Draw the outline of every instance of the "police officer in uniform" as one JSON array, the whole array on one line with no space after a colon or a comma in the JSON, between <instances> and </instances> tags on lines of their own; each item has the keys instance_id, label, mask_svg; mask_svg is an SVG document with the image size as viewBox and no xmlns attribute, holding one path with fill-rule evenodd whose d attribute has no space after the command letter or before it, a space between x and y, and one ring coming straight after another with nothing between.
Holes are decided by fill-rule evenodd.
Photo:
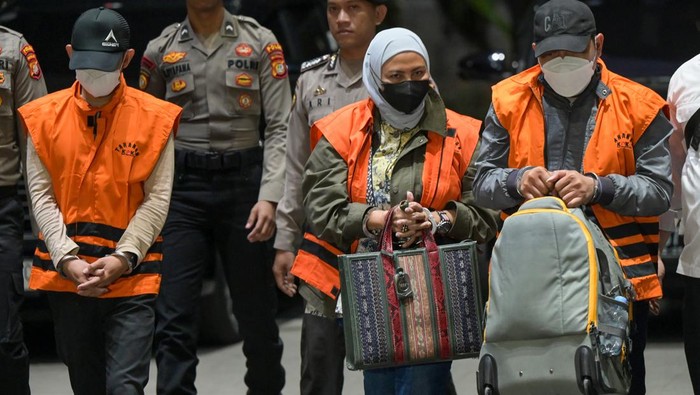
<instances>
[{"instance_id":1,"label":"police officer in uniform","mask_svg":"<svg viewBox=\"0 0 700 395\"><path fill-rule=\"evenodd\" d=\"M17 192L17 184L21 176L20 160L24 160L26 137L20 130L16 113L17 108L46 94L45 82L34 50L21 34L0 25L0 386L3 394L29 394L29 362L27 349L23 341L22 327L19 317L19 310L24 290L24 284L22 272L23 214L22 204Z\"/></svg>"},{"instance_id":2,"label":"police officer in uniform","mask_svg":"<svg viewBox=\"0 0 700 395\"><path fill-rule=\"evenodd\" d=\"M277 232L275 240L276 255L273 270L278 288L290 297L298 291L293 275L289 274L297 250L301 242L304 219L301 185L304 166L311 152L310 128L317 120L347 105L368 97L368 93L362 82L362 62L368 46L375 34L377 25L382 23L387 13L386 0L327 0L327 18L330 30L339 46L339 51L303 63L300 76L296 84L294 102L289 119L286 158L286 174L284 195L277 208ZM302 324L301 355L302 360L300 394L340 394L342 390L345 351L343 332L334 317L328 317L323 312L321 293L302 281L298 292L304 297L306 306Z\"/></svg>"},{"instance_id":3,"label":"police officer in uniform","mask_svg":"<svg viewBox=\"0 0 700 395\"><path fill-rule=\"evenodd\" d=\"M141 63L140 88L183 107L183 112L176 140L176 171L170 210L164 229L162 284L156 310L156 358L158 369L157 394L195 394L196 356L199 303L203 272L217 254L221 256L242 338L248 369L244 378L250 394L279 394L284 385L284 370L281 365L282 343L275 320L276 296L271 270L273 255L271 243L264 243L275 231L275 210L284 188L284 147L287 130L287 116L292 103L286 65L282 48L271 31L261 26L252 18L232 15L225 10L222 0L187 0L187 20L168 27L148 45ZM262 146L259 126L261 113L266 123Z\"/></svg>"}]
</instances>

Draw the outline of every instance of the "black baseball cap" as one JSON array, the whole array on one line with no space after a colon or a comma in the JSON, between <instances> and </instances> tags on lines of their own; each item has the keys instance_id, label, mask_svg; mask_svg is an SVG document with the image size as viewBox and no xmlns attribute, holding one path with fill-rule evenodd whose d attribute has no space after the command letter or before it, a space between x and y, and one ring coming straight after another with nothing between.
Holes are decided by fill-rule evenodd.
<instances>
[{"instance_id":1,"label":"black baseball cap","mask_svg":"<svg viewBox=\"0 0 700 395\"><path fill-rule=\"evenodd\" d=\"M593 13L586 4L578 0L550 0L535 11L534 24L535 57L538 57L544 53L556 50L565 50L575 52L583 52L596 32L596 26Z\"/></svg>"},{"instance_id":2,"label":"black baseball cap","mask_svg":"<svg viewBox=\"0 0 700 395\"><path fill-rule=\"evenodd\" d=\"M73 27L71 41L73 50L69 65L70 70L83 69L95 69L105 71L114 71L119 67L125 51L129 50L130 28L125 19L118 12L102 7L89 9L79 16Z\"/></svg>"}]
</instances>

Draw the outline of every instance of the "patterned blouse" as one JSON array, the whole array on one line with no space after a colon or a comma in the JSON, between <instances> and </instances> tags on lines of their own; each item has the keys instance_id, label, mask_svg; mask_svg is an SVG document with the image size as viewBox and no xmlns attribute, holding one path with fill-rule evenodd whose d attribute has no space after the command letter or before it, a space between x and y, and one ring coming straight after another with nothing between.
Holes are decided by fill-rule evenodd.
<instances>
[{"instance_id":1,"label":"patterned blouse","mask_svg":"<svg viewBox=\"0 0 700 395\"><path fill-rule=\"evenodd\" d=\"M409 141L419 130L417 126L411 129L401 130L395 128L382 120L379 126L379 133L375 133L374 137L380 140L373 149L369 159L366 199L368 204L382 210L389 210L391 207L390 195L391 187L391 180L393 169L402 151ZM357 252L377 251L379 249L378 240L371 238L361 238L359 241Z\"/></svg>"}]
</instances>

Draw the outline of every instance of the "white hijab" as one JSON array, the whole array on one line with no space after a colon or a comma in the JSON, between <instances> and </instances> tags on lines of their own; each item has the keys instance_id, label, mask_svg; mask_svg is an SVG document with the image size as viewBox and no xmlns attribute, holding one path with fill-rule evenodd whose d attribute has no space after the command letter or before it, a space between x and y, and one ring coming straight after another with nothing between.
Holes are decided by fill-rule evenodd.
<instances>
[{"instance_id":1,"label":"white hijab","mask_svg":"<svg viewBox=\"0 0 700 395\"><path fill-rule=\"evenodd\" d=\"M391 28L378 33L371 42L366 53L363 64L363 82L371 98L379 110L381 118L397 129L409 129L415 127L423 116L425 105L424 101L412 113L406 114L395 109L386 101L380 92L383 85L381 78L381 69L384 63L396 55L403 52L416 52L425 59L428 70L430 69L430 63L428 53L420 38L410 30L403 28Z\"/></svg>"}]
</instances>

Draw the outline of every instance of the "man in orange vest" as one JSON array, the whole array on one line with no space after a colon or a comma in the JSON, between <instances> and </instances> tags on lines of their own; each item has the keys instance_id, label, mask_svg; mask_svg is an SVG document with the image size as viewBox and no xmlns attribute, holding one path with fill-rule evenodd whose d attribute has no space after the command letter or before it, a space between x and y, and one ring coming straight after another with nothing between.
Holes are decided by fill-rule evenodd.
<instances>
[{"instance_id":1,"label":"man in orange vest","mask_svg":"<svg viewBox=\"0 0 700 395\"><path fill-rule=\"evenodd\" d=\"M577 0L550 0L535 12L533 48L539 64L493 86L492 103L485 119L474 187L477 204L510 212L525 200L548 195L560 196L569 207L585 206L617 250L625 273L635 288L634 316L636 327L632 334L633 349L631 357L633 380L630 394L645 394L643 352L645 347L649 300L661 298L661 289L655 267L659 237L658 216L669 208L672 189L668 138L672 128L664 115L666 104L656 93L608 70L601 59L604 35L597 32L594 17L587 5Z\"/></svg>"},{"instance_id":2,"label":"man in orange vest","mask_svg":"<svg viewBox=\"0 0 700 395\"><path fill-rule=\"evenodd\" d=\"M68 368L74 394L141 394L148 380L154 324L154 304L160 285L161 242L159 235L168 211L174 168L173 136L182 109L127 86L122 73L135 54L129 47L130 31L127 22L117 12L101 7L86 11L75 22L70 43L66 49L77 80L72 87L51 94L22 106L19 111L27 133L27 162L28 186L35 215L41 233L34 260L30 282L30 288L47 291L52 312L58 353Z\"/></svg>"}]
</instances>

